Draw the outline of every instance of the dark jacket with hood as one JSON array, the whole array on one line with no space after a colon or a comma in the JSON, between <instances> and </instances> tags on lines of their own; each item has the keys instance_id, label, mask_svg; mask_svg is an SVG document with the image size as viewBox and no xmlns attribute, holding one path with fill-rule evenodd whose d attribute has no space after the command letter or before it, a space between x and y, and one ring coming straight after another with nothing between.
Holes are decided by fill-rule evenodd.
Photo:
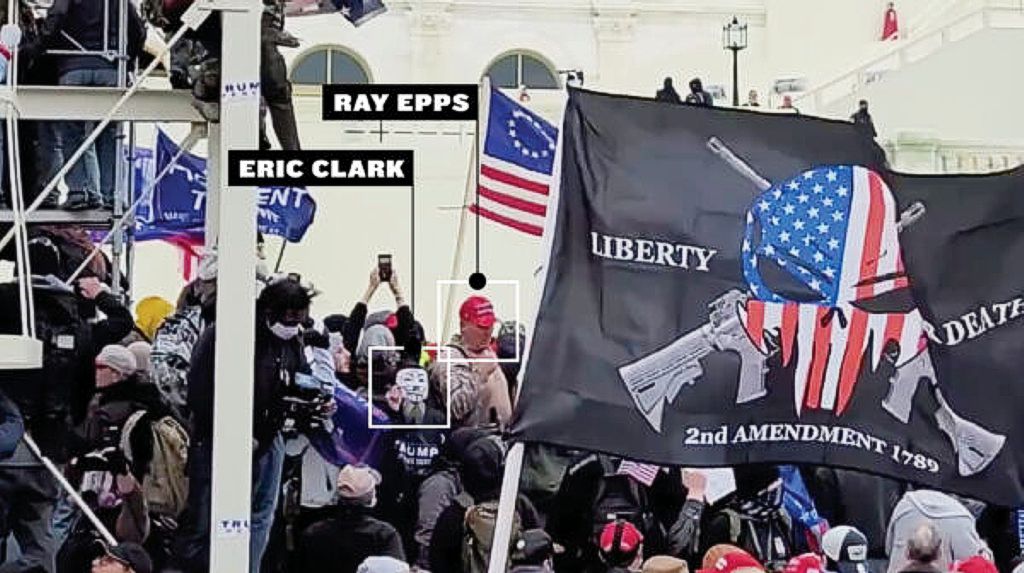
<instances>
[{"instance_id":1,"label":"dark jacket with hood","mask_svg":"<svg viewBox=\"0 0 1024 573\"><path fill-rule=\"evenodd\" d=\"M556 557L556 567L582 567L587 570L601 568L594 537L609 520L606 515L598 515L600 509L614 505L616 509L629 514L626 518L639 528L644 535L646 551L650 554L668 554L686 558L697 546L698 527L703 504L695 501L687 502L679 471L660 472L649 488L629 477L616 473L620 460L599 454L587 454L568 469L554 501L547 525L547 529L554 541L566 547L566 553ZM602 500L617 500L613 504Z\"/></svg>"},{"instance_id":2,"label":"dark jacket with hood","mask_svg":"<svg viewBox=\"0 0 1024 573\"><path fill-rule=\"evenodd\" d=\"M153 418L158 419L171 413L163 401L156 387L151 384L142 383L135 374L126 379L109 387L97 390L85 420L75 430L75 436L81 449L75 453L79 454L102 445L106 435L113 429L121 429L132 414L141 410L149 412Z\"/></svg>"},{"instance_id":3,"label":"dark jacket with hood","mask_svg":"<svg viewBox=\"0 0 1024 573\"><path fill-rule=\"evenodd\" d=\"M497 437L476 429L462 429L452 434L450 455L457 465L465 494L472 502L454 499L441 511L433 530L429 551L430 571L463 571L462 546L465 534L465 518L467 510L474 505L498 500L503 472L503 452ZM540 528L540 519L534 507L525 496L521 495L517 498L516 509L523 529Z\"/></svg>"},{"instance_id":4,"label":"dark jacket with hood","mask_svg":"<svg viewBox=\"0 0 1024 573\"><path fill-rule=\"evenodd\" d=\"M296 372L309 372L300 338L282 340L273 334L263 320L258 320L256 326L254 364L253 436L260 451L270 444L282 427L284 419L284 396L288 387L293 384ZM199 339L193 352L188 379L188 403L192 416L192 440L197 443L208 441L212 437L214 385L216 325L208 328Z\"/></svg>"},{"instance_id":5,"label":"dark jacket with hood","mask_svg":"<svg viewBox=\"0 0 1024 573\"><path fill-rule=\"evenodd\" d=\"M894 508L908 488L904 483L892 479L850 470L817 467L802 469L806 485L821 516L831 524L841 524L853 526L863 533L868 540L868 557L874 559L886 559L886 533Z\"/></svg>"},{"instance_id":6,"label":"dark jacket with hood","mask_svg":"<svg viewBox=\"0 0 1024 573\"><path fill-rule=\"evenodd\" d=\"M107 40L107 49L117 52L118 42L119 4L114 0L55 0L40 28L40 44L38 50L56 49L67 50L78 50L76 43L87 50L98 51L103 49L104 35ZM142 53L146 35L145 25L133 3L127 2L127 21L128 25L126 50L130 61L136 59ZM55 59L59 73L80 69L116 69L117 63L99 56L60 56ZM108 17L106 34L104 34L104 2L107 3Z\"/></svg>"},{"instance_id":7,"label":"dark jacket with hood","mask_svg":"<svg viewBox=\"0 0 1024 573\"><path fill-rule=\"evenodd\" d=\"M337 573L355 573L362 561L371 556L390 556L405 562L405 555L400 536L393 526L370 515L370 508L342 503L331 517L309 526L300 537L301 571L331 571Z\"/></svg>"}]
</instances>

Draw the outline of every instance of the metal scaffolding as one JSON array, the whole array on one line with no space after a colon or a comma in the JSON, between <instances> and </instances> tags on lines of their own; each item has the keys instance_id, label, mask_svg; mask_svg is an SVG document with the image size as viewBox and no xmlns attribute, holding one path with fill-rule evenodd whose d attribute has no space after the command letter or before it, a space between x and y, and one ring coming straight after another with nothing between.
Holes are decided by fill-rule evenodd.
<instances>
[{"instance_id":1,"label":"metal scaffolding","mask_svg":"<svg viewBox=\"0 0 1024 573\"><path fill-rule=\"evenodd\" d=\"M258 148L259 90L238 93L221 91L219 123L208 125L208 178L206 244L218 248L218 330L224 333L216 345L210 571L229 573L248 573L252 442L252 389L255 315L253 279L257 262L255 253L257 196L254 187L228 188L228 171L221 166L228 160L228 150L254 150ZM98 53L78 50L60 51L54 55L96 55L118 61L119 85L114 88L91 88L18 85L16 49L6 86L0 86L0 117L6 117L7 127L12 188L21 187L17 133L18 120L89 121L99 122L79 148L65 158L65 163L34 201L15 212L0 212L0 222L12 222L12 229L0 237L0 249L23 234L15 232L24 213L24 223L78 224L110 228L132 204L130 168L134 143L134 124L141 122L206 122L191 104L191 93L180 91L139 88L160 60L159 56L128 85L127 22L129 0L118 0L118 48L112 51L104 33L104 46ZM183 17L184 26L167 41L168 50L190 29L195 29L213 12L220 12L223 37L221 59L222 85L258 85L260 60L260 17L263 5L257 0L196 0ZM122 122L118 139L114 213L90 212L38 211L44 199L110 122ZM118 285L122 254L130 258L131 240L119 232L113 246L114 285ZM19 0L8 0L8 24L19 24ZM21 336L0 340L6 349L14 347ZM105 6L104 24L110 20L108 0Z\"/></svg>"}]
</instances>

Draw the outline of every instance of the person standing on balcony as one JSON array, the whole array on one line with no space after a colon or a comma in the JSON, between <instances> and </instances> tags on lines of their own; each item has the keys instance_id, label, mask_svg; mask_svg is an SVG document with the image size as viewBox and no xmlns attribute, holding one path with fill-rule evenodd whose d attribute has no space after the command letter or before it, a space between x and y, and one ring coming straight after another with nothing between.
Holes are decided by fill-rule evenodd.
<instances>
[{"instance_id":1,"label":"person standing on balcony","mask_svg":"<svg viewBox=\"0 0 1024 573\"><path fill-rule=\"evenodd\" d=\"M888 2L884 20L882 36L882 41L898 39L899 35L898 17L893 2Z\"/></svg>"},{"instance_id":2,"label":"person standing on balcony","mask_svg":"<svg viewBox=\"0 0 1024 573\"><path fill-rule=\"evenodd\" d=\"M127 55L129 67L142 53L146 35L145 26L134 4L128 1L126 54L117 54L119 30L119 2L115 0L55 0L40 30L40 48L47 49L82 51L82 54L60 55L55 58L59 86L101 86L112 87L118 85L118 57ZM72 167L64 179L70 190L64 207L68 210L80 210L100 208L112 209L114 204L117 153L116 148L117 124L111 123L105 128L83 156ZM84 141L95 126L93 122L69 121L61 123L59 130L65 156L70 157ZM93 55L104 49L104 38L109 55ZM108 22L104 31L105 9Z\"/></svg>"},{"instance_id":3,"label":"person standing on balcony","mask_svg":"<svg viewBox=\"0 0 1024 573\"><path fill-rule=\"evenodd\" d=\"M850 118L853 123L856 130L862 135L873 140L877 135L873 120L868 110L868 104L867 100L860 100L858 109Z\"/></svg>"}]
</instances>

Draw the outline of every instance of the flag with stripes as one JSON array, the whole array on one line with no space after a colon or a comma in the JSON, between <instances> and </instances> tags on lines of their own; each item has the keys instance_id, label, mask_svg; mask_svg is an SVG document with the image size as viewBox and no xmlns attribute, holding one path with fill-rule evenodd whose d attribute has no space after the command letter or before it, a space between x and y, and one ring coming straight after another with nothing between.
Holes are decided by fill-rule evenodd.
<instances>
[{"instance_id":1,"label":"flag with stripes","mask_svg":"<svg viewBox=\"0 0 1024 573\"><path fill-rule=\"evenodd\" d=\"M496 89L492 89L487 116L483 127L485 135L480 161L477 200L470 208L473 213L500 224L533 236L540 236L543 232L558 134L557 128Z\"/></svg>"},{"instance_id":2,"label":"flag with stripes","mask_svg":"<svg viewBox=\"0 0 1024 573\"><path fill-rule=\"evenodd\" d=\"M510 432L511 439L604 453L634 462L623 465L630 474L645 475L632 463L664 467L734 467L755 464L805 464L863 471L1015 508L1024 505L1024 382L1024 272L1024 168L980 176L903 175L888 170L883 151L848 123L813 118L664 104L647 99L571 88L558 135L557 196L545 225L542 287ZM737 493L757 489L749 476L736 475Z\"/></svg>"},{"instance_id":3,"label":"flag with stripes","mask_svg":"<svg viewBox=\"0 0 1024 573\"><path fill-rule=\"evenodd\" d=\"M866 354L876 369L885 349L895 353L895 364L902 365L925 349L924 323L919 312L896 313L868 312L855 305L908 287L898 238L897 209L894 197L878 173L861 166L828 166L806 171L774 186L756 198L747 214L742 250L743 272L752 296L740 313L753 344L766 353L764 332L778 332L784 367L788 365L797 350L794 401L798 415L805 408L831 410L841 415L849 403ZM761 272L767 266L791 281L768 285Z\"/></svg>"},{"instance_id":4,"label":"flag with stripes","mask_svg":"<svg viewBox=\"0 0 1024 573\"><path fill-rule=\"evenodd\" d=\"M622 460L616 474L623 475L627 475L645 486L650 487L657 477L660 467L656 465L640 463L630 460Z\"/></svg>"}]
</instances>

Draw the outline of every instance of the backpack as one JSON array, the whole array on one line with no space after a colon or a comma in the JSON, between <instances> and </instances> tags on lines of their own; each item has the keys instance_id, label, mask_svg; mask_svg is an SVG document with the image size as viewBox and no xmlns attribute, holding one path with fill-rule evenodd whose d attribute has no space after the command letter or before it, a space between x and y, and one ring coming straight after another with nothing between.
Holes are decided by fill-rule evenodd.
<instances>
[{"instance_id":1,"label":"backpack","mask_svg":"<svg viewBox=\"0 0 1024 573\"><path fill-rule=\"evenodd\" d=\"M166 319L154 336L151 354L151 362L152 378L162 397L176 412L183 415L187 398L187 376L193 349L203 329L203 323L200 306L193 306L181 309Z\"/></svg>"},{"instance_id":2,"label":"backpack","mask_svg":"<svg viewBox=\"0 0 1024 573\"><path fill-rule=\"evenodd\" d=\"M153 420L146 410L135 411L125 424L121 436L121 449L130 464L135 463L131 441L132 433L140 423L145 424L147 419L152 440L151 457L141 483L143 495L152 514L175 518L181 514L187 504L188 494L188 480L186 471L189 443L189 437L183 426L171 416L166 416Z\"/></svg>"},{"instance_id":3,"label":"backpack","mask_svg":"<svg viewBox=\"0 0 1024 573\"><path fill-rule=\"evenodd\" d=\"M627 475L615 473L611 460L603 456L598 456L604 473L599 480L593 508L592 522L593 526L592 539L595 543L606 524L617 519L624 519L637 526L646 537L660 530L660 526L652 512L648 508L646 493L643 486Z\"/></svg>"},{"instance_id":4,"label":"backpack","mask_svg":"<svg viewBox=\"0 0 1024 573\"><path fill-rule=\"evenodd\" d=\"M466 508L464 520L464 534L462 546L462 564L464 573L487 573L498 512L498 500L475 504L465 492L456 497L456 502L462 507ZM523 530L521 518L517 509L514 514L511 539L516 541L521 535Z\"/></svg>"}]
</instances>

